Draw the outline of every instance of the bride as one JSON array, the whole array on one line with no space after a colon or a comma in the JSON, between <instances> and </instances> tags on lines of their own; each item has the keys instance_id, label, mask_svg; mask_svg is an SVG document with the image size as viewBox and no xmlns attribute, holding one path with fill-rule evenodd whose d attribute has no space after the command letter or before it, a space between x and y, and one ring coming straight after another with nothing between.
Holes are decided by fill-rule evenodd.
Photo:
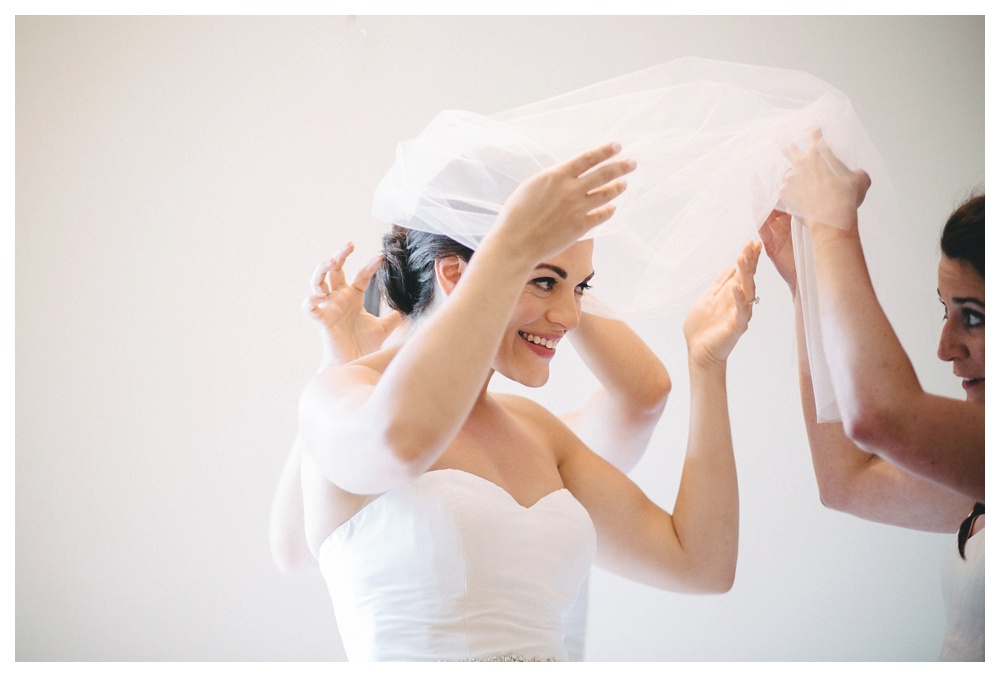
<instances>
[{"instance_id":1,"label":"bride","mask_svg":"<svg viewBox=\"0 0 1000 677\"><path fill-rule=\"evenodd\" d=\"M726 394L726 360L750 320L759 244L747 244L735 270L725 270L691 310L684 324L691 384L691 415L688 449L673 514L656 506L620 471L587 448L559 419L527 398L490 393L486 388L495 371L530 387L544 384L559 342L581 322L581 300L593 275L594 240L580 238L611 217L634 161L613 159L620 148L610 143L538 173L519 185L474 253L447 237L395 227L385 238L386 252L379 275L389 304L412 320L404 338L353 362L321 370L305 388L299 405L303 486L336 488L336 500L306 500L305 529L327 581L350 660L565 660L565 622L593 560L606 569L650 585L685 592L724 592L732 586L737 554L738 499Z\"/></svg>"}]
</instances>

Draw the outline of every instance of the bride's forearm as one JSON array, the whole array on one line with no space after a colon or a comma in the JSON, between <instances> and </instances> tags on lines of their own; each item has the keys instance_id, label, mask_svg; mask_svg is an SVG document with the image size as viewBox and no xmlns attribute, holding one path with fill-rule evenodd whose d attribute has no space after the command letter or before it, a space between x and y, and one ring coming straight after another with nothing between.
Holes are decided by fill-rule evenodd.
<instances>
[{"instance_id":1,"label":"bride's forearm","mask_svg":"<svg viewBox=\"0 0 1000 677\"><path fill-rule=\"evenodd\" d=\"M485 384L509 318L531 268L531 263L511 256L498 247L484 246L472 259L449 297L429 318L418 324L375 387L362 413L377 421L383 442L400 458L414 466L414 473L422 472L433 463L458 432Z\"/></svg>"},{"instance_id":2,"label":"bride's forearm","mask_svg":"<svg viewBox=\"0 0 1000 677\"><path fill-rule=\"evenodd\" d=\"M726 367L725 363L705 368L691 365L691 408L688 447L673 515L674 527L686 557L697 564L711 590L727 591L732 585L735 574L739 525L739 509L737 476L732 443L726 386Z\"/></svg>"}]
</instances>

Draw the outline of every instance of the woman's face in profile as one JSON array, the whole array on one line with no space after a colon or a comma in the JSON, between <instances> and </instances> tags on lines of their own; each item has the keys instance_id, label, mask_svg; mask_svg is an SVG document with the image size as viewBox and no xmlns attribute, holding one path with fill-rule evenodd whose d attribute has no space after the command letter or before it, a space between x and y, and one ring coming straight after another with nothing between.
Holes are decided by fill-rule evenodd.
<instances>
[{"instance_id":1,"label":"woman's face in profile","mask_svg":"<svg viewBox=\"0 0 1000 677\"><path fill-rule=\"evenodd\" d=\"M946 311L938 349L938 358L953 364L953 373L962 379L968 400L985 405L985 289L984 280L970 264L942 255L938 273L938 295Z\"/></svg>"},{"instance_id":2,"label":"woman's face in profile","mask_svg":"<svg viewBox=\"0 0 1000 677\"><path fill-rule=\"evenodd\" d=\"M518 301L494 363L495 370L508 378L530 387L539 387L547 382L549 375L549 364L567 333L576 328L580 321L582 296L593 274L592 260L593 240L587 239L576 243L559 254L540 263L531 274Z\"/></svg>"}]
</instances>

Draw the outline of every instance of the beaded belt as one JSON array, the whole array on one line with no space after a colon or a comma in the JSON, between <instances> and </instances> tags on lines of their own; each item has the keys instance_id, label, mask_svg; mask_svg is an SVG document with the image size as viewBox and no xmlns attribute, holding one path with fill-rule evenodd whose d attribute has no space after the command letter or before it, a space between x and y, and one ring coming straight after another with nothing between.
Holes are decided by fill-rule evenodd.
<instances>
[{"instance_id":1,"label":"beaded belt","mask_svg":"<svg viewBox=\"0 0 1000 677\"><path fill-rule=\"evenodd\" d=\"M556 658L530 657L526 657L522 655L508 654L500 654L477 658L472 658L466 662L556 662Z\"/></svg>"}]
</instances>

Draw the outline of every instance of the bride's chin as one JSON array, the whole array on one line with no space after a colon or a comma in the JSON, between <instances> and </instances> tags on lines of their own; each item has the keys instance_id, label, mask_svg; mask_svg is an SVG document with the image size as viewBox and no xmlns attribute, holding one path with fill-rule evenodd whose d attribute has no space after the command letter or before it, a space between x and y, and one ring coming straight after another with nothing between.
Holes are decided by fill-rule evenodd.
<instances>
[{"instance_id":1,"label":"bride's chin","mask_svg":"<svg viewBox=\"0 0 1000 677\"><path fill-rule=\"evenodd\" d=\"M537 388L544 386L548 380L548 374L541 377L530 382L521 381L522 385L525 385L526 387Z\"/></svg>"},{"instance_id":2,"label":"bride's chin","mask_svg":"<svg viewBox=\"0 0 1000 677\"><path fill-rule=\"evenodd\" d=\"M514 372L501 368L495 370L505 377L526 387L537 388L546 384L550 375L548 369L540 370L533 370L527 374L523 371Z\"/></svg>"}]
</instances>

